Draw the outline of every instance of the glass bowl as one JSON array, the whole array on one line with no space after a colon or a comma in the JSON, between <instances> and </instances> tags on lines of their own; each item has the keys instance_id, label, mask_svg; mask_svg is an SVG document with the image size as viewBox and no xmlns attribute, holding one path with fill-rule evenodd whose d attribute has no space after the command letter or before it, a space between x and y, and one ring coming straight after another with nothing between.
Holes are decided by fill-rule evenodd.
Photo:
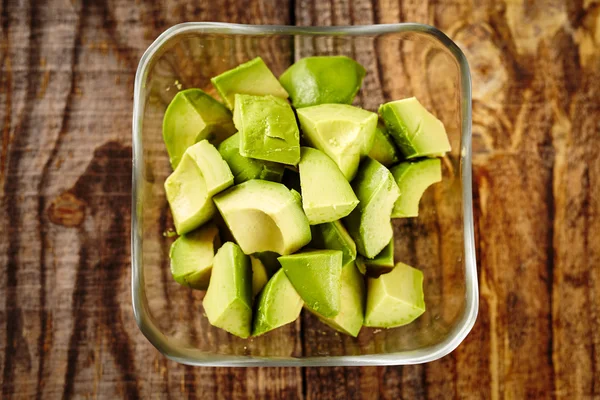
<instances>
[{"instance_id":1,"label":"glass bowl","mask_svg":"<svg viewBox=\"0 0 600 400\"><path fill-rule=\"evenodd\" d=\"M347 27L256 26L216 23L184 23L171 28L158 37L141 58L135 81L133 124L132 290L134 314L141 331L156 348L170 359L189 365L228 366L307 366L416 364L438 359L457 347L474 325L478 308L478 292L473 229L471 176L471 84L467 61L457 45L435 27L412 23ZM306 312L295 322L257 338L240 339L210 325L201 306L204 293L179 286L170 275L168 254L172 239L166 233L173 225L162 185L171 171L161 132L164 111L177 90L196 87L216 95L209 78L260 55L277 76L297 59L313 55L346 55L355 59L368 70L355 104L375 112L383 102L414 96L443 121L453 149L443 160L443 181L428 190L421 201L419 218L394 219L395 259L421 269L425 275L424 287L427 310L415 323L392 329L373 329L364 327L357 339L337 333Z\"/></svg>"}]
</instances>

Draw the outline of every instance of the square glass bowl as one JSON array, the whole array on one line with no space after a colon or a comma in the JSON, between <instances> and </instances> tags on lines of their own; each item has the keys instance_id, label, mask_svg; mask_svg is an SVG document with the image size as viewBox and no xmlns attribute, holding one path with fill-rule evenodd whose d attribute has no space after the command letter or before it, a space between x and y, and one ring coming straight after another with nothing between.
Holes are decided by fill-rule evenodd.
<instances>
[{"instance_id":1,"label":"square glass bowl","mask_svg":"<svg viewBox=\"0 0 600 400\"><path fill-rule=\"evenodd\" d=\"M307 366L416 364L438 359L457 347L474 325L478 308L478 292L473 229L471 176L471 86L468 65L460 49L443 33L430 26L409 23L401 24L346 27L253 26L216 23L185 23L168 29L150 46L141 59L135 81L133 125L132 289L134 314L141 331L156 348L170 359L190 365L228 366ZM201 304L204 293L181 287L172 279L169 268L169 248L173 239L164 233L173 225L162 185L171 171L162 136L162 119L167 106L178 90L196 86L216 96L210 78L260 55L277 76L296 60L312 55L345 55L357 59L368 71L354 104L376 112L380 103L415 96L445 124L453 150L443 160L443 182L430 187L421 201L419 218L393 219L395 238L395 259L423 270L427 311L414 323L394 329L363 328L357 339L337 333L305 311L297 321L257 338L241 339L209 325Z\"/></svg>"}]
</instances>

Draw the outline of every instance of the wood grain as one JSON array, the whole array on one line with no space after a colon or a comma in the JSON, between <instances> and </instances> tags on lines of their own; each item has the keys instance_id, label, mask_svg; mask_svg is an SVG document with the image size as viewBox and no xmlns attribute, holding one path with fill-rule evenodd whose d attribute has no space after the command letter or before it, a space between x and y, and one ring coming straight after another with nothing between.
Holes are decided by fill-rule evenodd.
<instances>
[{"instance_id":1,"label":"wood grain","mask_svg":"<svg viewBox=\"0 0 600 400\"><path fill-rule=\"evenodd\" d=\"M600 3L588 0L494 1L303 0L132 2L127 0L4 2L0 6L0 184L1 190L0 231L0 366L3 398L235 398L378 398L387 399L408 398L541 398L600 399L600 160ZM480 268L481 302L478 323L462 345L448 357L426 365L401 367L211 369L185 367L166 360L141 335L132 317L130 294L130 133L133 80L138 59L153 39L174 23L197 20L308 25L388 23L410 21L434 24L455 39L469 60L473 82L474 203L476 219L476 248ZM384 73L365 82L376 95L359 101L376 104L385 94L402 92L402 75L389 78L395 67L386 62L385 50L376 46L357 52L342 45L339 49L367 63L382 59Z\"/></svg>"}]
</instances>

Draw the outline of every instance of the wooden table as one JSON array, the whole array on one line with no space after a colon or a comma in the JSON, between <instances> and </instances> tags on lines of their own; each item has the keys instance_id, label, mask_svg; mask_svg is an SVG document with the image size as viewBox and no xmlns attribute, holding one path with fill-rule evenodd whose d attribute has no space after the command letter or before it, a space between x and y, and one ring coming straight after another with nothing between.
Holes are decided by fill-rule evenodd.
<instances>
[{"instance_id":1,"label":"wooden table","mask_svg":"<svg viewBox=\"0 0 600 400\"><path fill-rule=\"evenodd\" d=\"M383 398L387 399L452 398L600 398L600 4L590 0L500 1L390 1L386 0L206 1L4 1L0 7L0 115L1 137L0 170L1 203L0 222L0 361L2 398L181 397L184 393L191 398ZM450 355L431 364L406 367L303 368L190 368L166 360L146 341L133 320L130 301L130 228L131 118L134 72L143 50L166 28L182 21L223 21L264 24L332 25L387 23L411 21L433 24L445 31L462 47L471 65L473 82L474 192L477 254L480 267L481 304L478 321L463 345Z\"/></svg>"}]
</instances>

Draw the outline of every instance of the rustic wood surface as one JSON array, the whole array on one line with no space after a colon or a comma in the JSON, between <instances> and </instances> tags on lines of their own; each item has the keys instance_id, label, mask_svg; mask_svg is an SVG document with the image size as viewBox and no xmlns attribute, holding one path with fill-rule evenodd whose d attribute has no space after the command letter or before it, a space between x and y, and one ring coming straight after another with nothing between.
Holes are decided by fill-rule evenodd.
<instances>
[{"instance_id":1,"label":"rustic wood surface","mask_svg":"<svg viewBox=\"0 0 600 400\"><path fill-rule=\"evenodd\" d=\"M600 397L600 3L588 0L501 1L437 0L385 0L207 1L77 0L29 1L3 0L0 6L0 184L1 190L0 233L0 354L1 398L181 398L298 398L331 399L547 398L590 399ZM477 256L480 267L481 301L478 321L463 345L446 358L426 365L403 367L303 368L189 368L166 360L143 337L132 318L130 294L130 238L131 120L133 80L137 63L145 48L166 28L182 21L222 21L265 24L338 25L415 21L439 26L460 45L470 62L473 81L474 202Z\"/></svg>"}]
</instances>

